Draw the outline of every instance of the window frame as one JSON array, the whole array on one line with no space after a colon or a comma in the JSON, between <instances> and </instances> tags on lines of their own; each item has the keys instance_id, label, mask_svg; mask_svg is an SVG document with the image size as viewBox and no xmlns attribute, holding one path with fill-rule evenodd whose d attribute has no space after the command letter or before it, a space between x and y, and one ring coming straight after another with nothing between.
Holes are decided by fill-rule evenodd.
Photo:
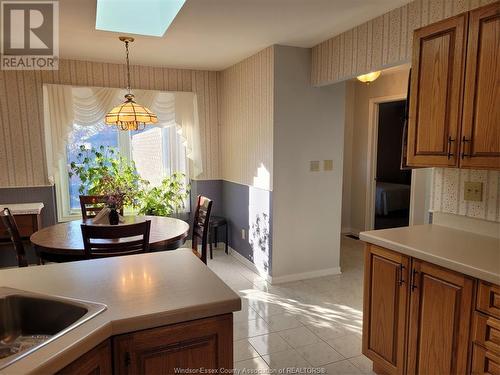
<instances>
[{"instance_id":1,"label":"window frame","mask_svg":"<svg viewBox=\"0 0 500 375\"><path fill-rule=\"evenodd\" d=\"M59 223L81 219L81 208L71 208L71 198L69 186L69 165L67 148L65 149L63 158L58 163L58 167L54 174L56 181L55 187L56 193L56 210ZM130 160L132 160L132 139L130 131L122 131L115 129L118 133L117 148L119 152ZM175 139L171 132L166 133L162 130L162 140L164 144L164 154L170 158L172 157L172 143ZM187 184L189 181L189 161L184 147L184 164ZM129 215L137 214L137 209L129 208L125 208L124 214ZM173 172L170 166L164 166L168 176ZM189 198L188 197L186 209L189 213Z\"/></svg>"}]
</instances>

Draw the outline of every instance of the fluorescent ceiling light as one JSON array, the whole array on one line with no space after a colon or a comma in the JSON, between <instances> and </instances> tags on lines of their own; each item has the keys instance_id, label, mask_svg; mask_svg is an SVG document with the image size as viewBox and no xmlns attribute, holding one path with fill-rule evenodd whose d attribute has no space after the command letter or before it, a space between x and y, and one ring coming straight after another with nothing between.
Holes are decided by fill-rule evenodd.
<instances>
[{"instance_id":1,"label":"fluorescent ceiling light","mask_svg":"<svg viewBox=\"0 0 500 375\"><path fill-rule=\"evenodd\" d=\"M96 29L99 30L162 37L186 1L183 0L97 0L96 25Z\"/></svg>"}]
</instances>

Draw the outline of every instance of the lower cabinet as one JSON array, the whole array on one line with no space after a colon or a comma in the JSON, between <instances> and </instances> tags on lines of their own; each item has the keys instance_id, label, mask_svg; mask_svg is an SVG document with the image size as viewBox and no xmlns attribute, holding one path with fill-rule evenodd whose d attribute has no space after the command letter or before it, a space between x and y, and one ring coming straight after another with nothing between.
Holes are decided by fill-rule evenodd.
<instances>
[{"instance_id":1,"label":"lower cabinet","mask_svg":"<svg viewBox=\"0 0 500 375\"><path fill-rule=\"evenodd\" d=\"M112 374L112 361L111 340L108 339L76 360L72 363L57 373L59 375L68 375L72 374L87 375L107 375Z\"/></svg>"},{"instance_id":2,"label":"lower cabinet","mask_svg":"<svg viewBox=\"0 0 500 375\"><path fill-rule=\"evenodd\" d=\"M363 353L373 361L375 372L381 374L462 374L470 373L469 354L475 280L462 274L373 245L367 245L365 252L364 315L363 338Z\"/></svg>"},{"instance_id":3,"label":"lower cabinet","mask_svg":"<svg viewBox=\"0 0 500 375\"><path fill-rule=\"evenodd\" d=\"M363 338L363 353L374 361L381 372L392 375L404 373L405 341L407 306L409 257L373 245L369 245L365 254L365 275Z\"/></svg>"},{"instance_id":4,"label":"lower cabinet","mask_svg":"<svg viewBox=\"0 0 500 375\"><path fill-rule=\"evenodd\" d=\"M114 369L116 374L171 374L180 373L178 369L217 369L221 368L232 369L233 363L232 330L232 315L230 314L206 320L201 320L136 332L113 337L114 357Z\"/></svg>"},{"instance_id":5,"label":"lower cabinet","mask_svg":"<svg viewBox=\"0 0 500 375\"><path fill-rule=\"evenodd\" d=\"M446 270L428 263L413 259L410 284L410 299L407 374L467 374L469 340L474 280L463 275L452 271Z\"/></svg>"},{"instance_id":6,"label":"lower cabinet","mask_svg":"<svg viewBox=\"0 0 500 375\"><path fill-rule=\"evenodd\" d=\"M500 287L484 282L480 282L477 295L477 311L474 312L472 337L473 341L472 374L477 375L487 374L496 375L500 375L500 316L499 312L500 302Z\"/></svg>"},{"instance_id":7,"label":"lower cabinet","mask_svg":"<svg viewBox=\"0 0 500 375\"><path fill-rule=\"evenodd\" d=\"M203 369L209 373L216 369L233 369L233 334L232 313L219 316L166 326L144 330L112 337L79 358L58 373L66 375L72 374L87 375L124 374L169 375L181 373L180 369Z\"/></svg>"}]
</instances>

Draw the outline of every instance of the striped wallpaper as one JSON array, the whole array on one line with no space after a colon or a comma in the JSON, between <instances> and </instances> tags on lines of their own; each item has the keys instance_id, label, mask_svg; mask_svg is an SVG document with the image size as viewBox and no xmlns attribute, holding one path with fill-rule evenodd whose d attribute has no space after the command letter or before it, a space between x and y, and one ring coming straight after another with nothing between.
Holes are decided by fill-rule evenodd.
<instances>
[{"instance_id":1,"label":"striped wallpaper","mask_svg":"<svg viewBox=\"0 0 500 375\"><path fill-rule=\"evenodd\" d=\"M70 60L60 60L59 71L0 71L0 187L47 185L48 181L45 157L43 130L43 83L64 84L105 87L126 87L124 65ZM217 109L218 93L216 72L137 66L132 66L131 75L133 88L174 91L191 91L197 93L201 133L201 145L204 171L199 179L215 179L220 177L218 154L219 145Z\"/></svg>"},{"instance_id":2,"label":"striped wallpaper","mask_svg":"<svg viewBox=\"0 0 500 375\"><path fill-rule=\"evenodd\" d=\"M355 77L360 74L410 62L413 32L417 28L430 24L457 14L496 1L494 0L414 0L408 4L391 11L312 47L312 68L311 77L313 85L320 86Z\"/></svg>"},{"instance_id":3,"label":"striped wallpaper","mask_svg":"<svg viewBox=\"0 0 500 375\"><path fill-rule=\"evenodd\" d=\"M437 168L433 168L433 181L431 203L431 210L460 215L492 221L500 222L500 171L472 170L467 169ZM470 202L464 200L464 181L483 182L483 202Z\"/></svg>"},{"instance_id":4,"label":"striped wallpaper","mask_svg":"<svg viewBox=\"0 0 500 375\"><path fill-rule=\"evenodd\" d=\"M273 133L274 67L274 47L269 47L219 73L220 98L219 103L220 163L222 179L247 185L272 190Z\"/></svg>"}]
</instances>

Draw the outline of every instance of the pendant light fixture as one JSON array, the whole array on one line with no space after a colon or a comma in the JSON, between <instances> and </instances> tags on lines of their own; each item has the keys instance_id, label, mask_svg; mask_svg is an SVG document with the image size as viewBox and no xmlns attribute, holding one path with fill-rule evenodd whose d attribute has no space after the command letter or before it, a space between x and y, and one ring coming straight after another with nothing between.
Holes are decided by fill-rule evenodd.
<instances>
[{"instance_id":1,"label":"pendant light fixture","mask_svg":"<svg viewBox=\"0 0 500 375\"><path fill-rule=\"evenodd\" d=\"M121 130L127 131L130 130L142 130L148 124L154 124L158 122L157 116L144 106L139 104L134 101L134 96L131 92L130 81L129 50L129 43L133 42L134 38L130 37L120 36L119 40L125 43L126 55L127 81L127 93L125 96L126 101L122 104L112 109L105 117L105 123L108 125L115 125Z\"/></svg>"},{"instance_id":2,"label":"pendant light fixture","mask_svg":"<svg viewBox=\"0 0 500 375\"><path fill-rule=\"evenodd\" d=\"M381 71L375 71L373 72L372 72L358 76L357 77L358 80L364 83L370 84L369 83L374 81L381 75Z\"/></svg>"}]
</instances>

